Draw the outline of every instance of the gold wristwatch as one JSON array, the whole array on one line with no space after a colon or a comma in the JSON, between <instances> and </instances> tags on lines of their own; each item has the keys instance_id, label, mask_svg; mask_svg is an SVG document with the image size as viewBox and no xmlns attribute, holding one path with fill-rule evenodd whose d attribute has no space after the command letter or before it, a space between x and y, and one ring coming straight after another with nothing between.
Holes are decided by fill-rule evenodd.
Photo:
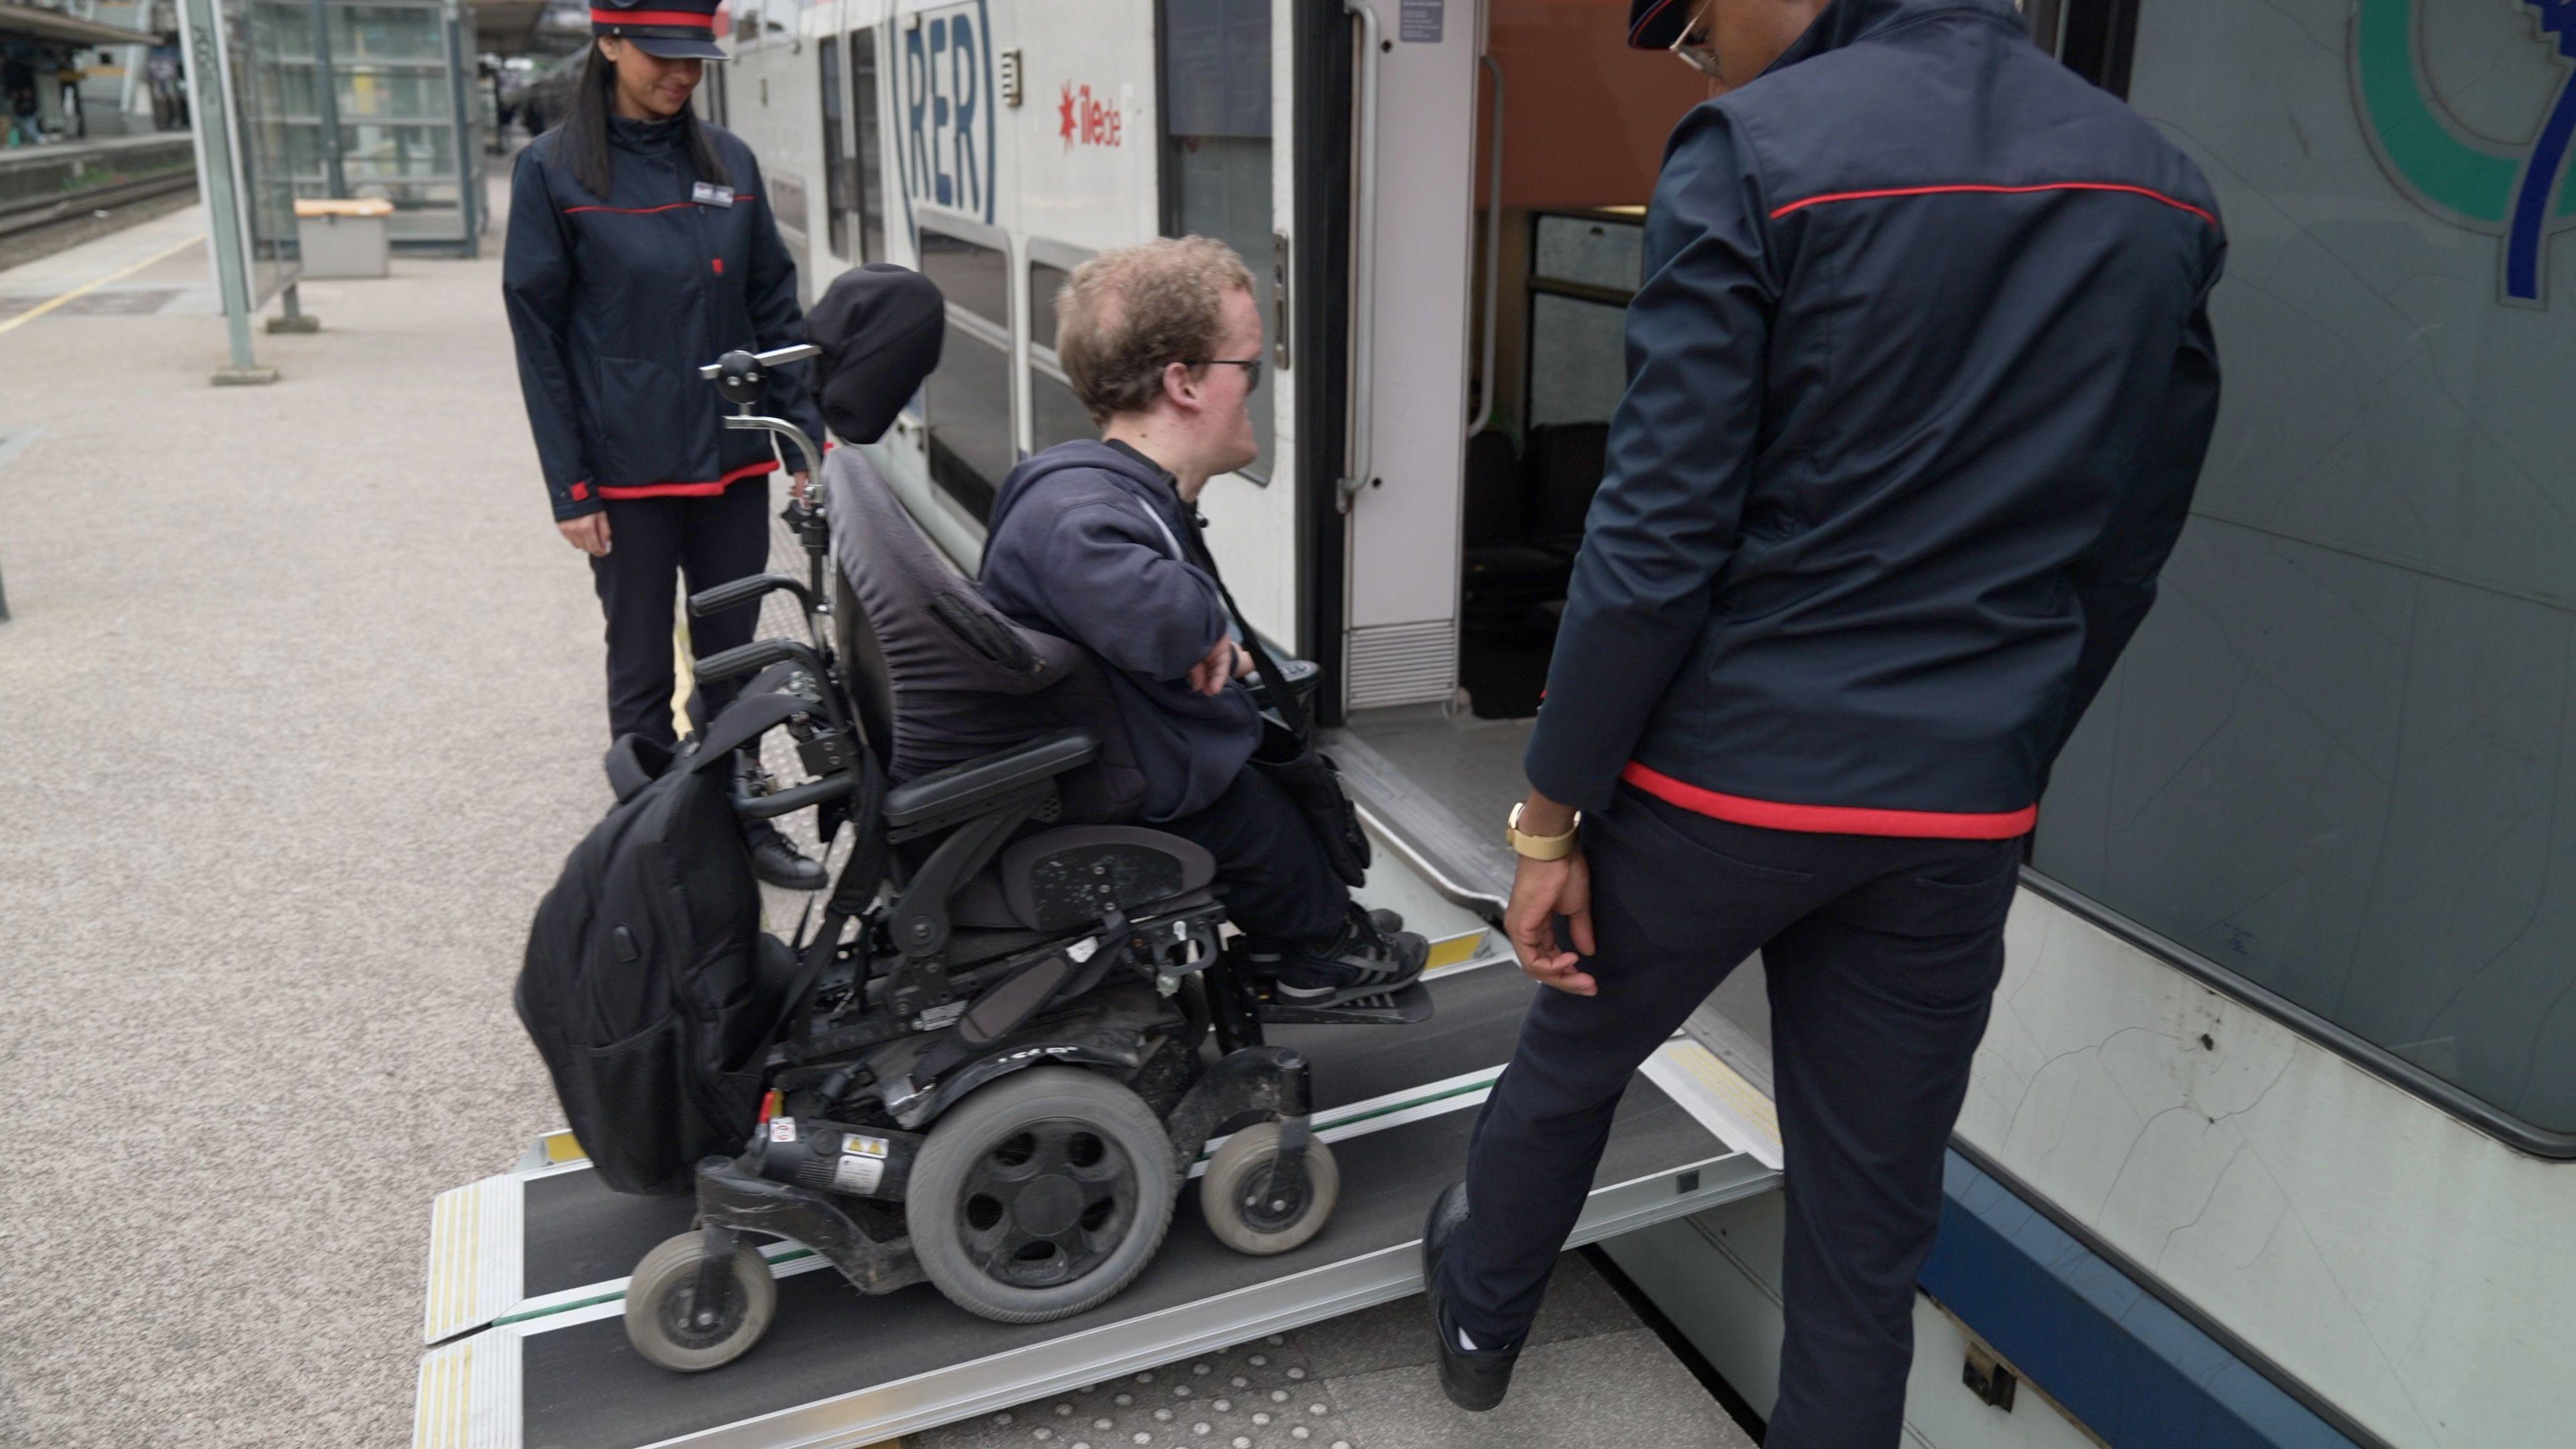
<instances>
[{"instance_id":1,"label":"gold wristwatch","mask_svg":"<svg viewBox=\"0 0 2576 1449\"><path fill-rule=\"evenodd\" d=\"M1507 841L1517 854L1533 860L1548 861L1562 859L1575 849L1580 829L1581 813L1576 811L1571 825L1563 834L1551 836L1532 836L1521 831L1518 827L1525 804L1517 803L1511 809L1507 822Z\"/></svg>"}]
</instances>

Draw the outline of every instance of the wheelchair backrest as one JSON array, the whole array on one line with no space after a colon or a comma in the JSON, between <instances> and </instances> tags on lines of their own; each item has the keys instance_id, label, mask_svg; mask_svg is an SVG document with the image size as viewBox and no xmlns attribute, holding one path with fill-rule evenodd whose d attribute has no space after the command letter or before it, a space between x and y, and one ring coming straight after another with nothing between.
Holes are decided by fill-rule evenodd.
<instances>
[{"instance_id":1,"label":"wheelchair backrest","mask_svg":"<svg viewBox=\"0 0 2576 1449\"><path fill-rule=\"evenodd\" d=\"M1018 624L994 609L923 533L889 486L856 448L834 449L825 465L826 512L833 537L836 648L860 722L891 783L898 784L1070 727L1090 731L1101 745L1095 761L1061 780L1065 821L1114 823L1134 816L1144 783L1104 676L1088 652L1070 641Z\"/></svg>"}]
</instances>

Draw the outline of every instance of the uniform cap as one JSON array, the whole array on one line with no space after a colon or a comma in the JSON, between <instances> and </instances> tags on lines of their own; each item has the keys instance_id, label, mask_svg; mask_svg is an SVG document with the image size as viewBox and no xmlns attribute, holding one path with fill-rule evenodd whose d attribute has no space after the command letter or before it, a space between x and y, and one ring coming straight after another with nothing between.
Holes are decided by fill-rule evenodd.
<instances>
[{"instance_id":1,"label":"uniform cap","mask_svg":"<svg viewBox=\"0 0 2576 1449\"><path fill-rule=\"evenodd\" d=\"M1654 50L1669 49L1702 5L1702 0L1630 0L1630 20L1626 43L1632 48Z\"/></svg>"},{"instance_id":2,"label":"uniform cap","mask_svg":"<svg viewBox=\"0 0 2576 1449\"><path fill-rule=\"evenodd\" d=\"M720 0L592 0L591 18L593 36L625 38L649 54L664 59L726 60L727 56L715 41Z\"/></svg>"}]
</instances>

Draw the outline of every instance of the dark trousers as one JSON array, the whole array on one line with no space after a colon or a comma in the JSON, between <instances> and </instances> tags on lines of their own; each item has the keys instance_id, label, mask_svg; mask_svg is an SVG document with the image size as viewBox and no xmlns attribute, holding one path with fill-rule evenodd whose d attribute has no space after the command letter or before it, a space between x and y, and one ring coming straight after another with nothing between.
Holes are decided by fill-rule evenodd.
<instances>
[{"instance_id":1,"label":"dark trousers","mask_svg":"<svg viewBox=\"0 0 2576 1449\"><path fill-rule=\"evenodd\" d=\"M691 594L763 570L769 554L767 482L757 477L738 481L717 495L608 501L611 552L591 560L595 586L605 614L608 714L612 740L631 732L665 745L673 743L675 577L683 577ZM693 656L704 657L750 641L759 619L757 603L687 621ZM738 685L728 681L700 689L709 716L731 699Z\"/></svg>"},{"instance_id":2,"label":"dark trousers","mask_svg":"<svg viewBox=\"0 0 2576 1449\"><path fill-rule=\"evenodd\" d=\"M1944 1156L2002 965L2002 928L2015 883L2020 841L1948 841L1792 833L1720 823L1624 788L1612 809L1586 819L1583 840L1592 870L1596 997L1538 991L1511 1061L1477 1121L1466 1172L1470 1215L1444 1260L1446 1298L1459 1325L1484 1343L1519 1339L1536 1314L1554 1258L1581 1210L1627 1080L1738 962L1762 952L1771 1006L1776 1098L1784 1145L1787 1219L1783 1277L1786 1329L1769 1449L1891 1449L1899 1443L1917 1273L1937 1232Z\"/></svg>"},{"instance_id":3,"label":"dark trousers","mask_svg":"<svg viewBox=\"0 0 2576 1449\"><path fill-rule=\"evenodd\" d=\"M1278 785L1252 765L1245 765L1228 789L1200 811L1151 826L1200 844L1216 858L1216 887L1234 924L1245 933L1277 943L1312 944L1331 939L1341 930L1351 899L1302 812Z\"/></svg>"}]
</instances>

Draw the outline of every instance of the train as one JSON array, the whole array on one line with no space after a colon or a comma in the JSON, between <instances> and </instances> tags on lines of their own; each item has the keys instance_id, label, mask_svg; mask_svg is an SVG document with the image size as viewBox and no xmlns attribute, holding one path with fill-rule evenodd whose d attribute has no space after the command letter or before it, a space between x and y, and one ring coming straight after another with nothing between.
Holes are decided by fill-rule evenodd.
<instances>
[{"instance_id":1,"label":"train","mask_svg":"<svg viewBox=\"0 0 2576 1449\"><path fill-rule=\"evenodd\" d=\"M2576 1311L2576 637L2576 301L2576 194L2552 120L2573 105L2564 7L2443 0L2025 0L2034 42L2128 101L2190 151L2216 185L2230 233L2229 275L2212 301L2228 397L2197 505L2150 621L2055 772L2009 929L2007 974L1956 1137L1942 1245L1925 1275L1909 1426L1925 1444L2227 1443L2493 1447L2565 1442ZM1455 900L1491 909L1509 876L1498 840L1623 371L1620 327L1663 140L1706 83L1664 55L1628 51L1614 0L740 0L699 104L750 142L808 291L850 266L884 260L925 271L948 299L942 364L871 457L943 550L971 572L995 486L1021 456L1090 429L1052 349L1055 288L1091 253L1169 233L1219 236L1248 260L1269 331L1255 465L1208 488L1209 539L1253 623L1319 667L1334 740L1377 833ZM1779 1333L1776 1192L1617 1238L1609 1250L1755 1416L1766 1410ZM1759 1089L1770 1079L1758 960L1702 1007L1692 1033Z\"/></svg>"}]
</instances>

